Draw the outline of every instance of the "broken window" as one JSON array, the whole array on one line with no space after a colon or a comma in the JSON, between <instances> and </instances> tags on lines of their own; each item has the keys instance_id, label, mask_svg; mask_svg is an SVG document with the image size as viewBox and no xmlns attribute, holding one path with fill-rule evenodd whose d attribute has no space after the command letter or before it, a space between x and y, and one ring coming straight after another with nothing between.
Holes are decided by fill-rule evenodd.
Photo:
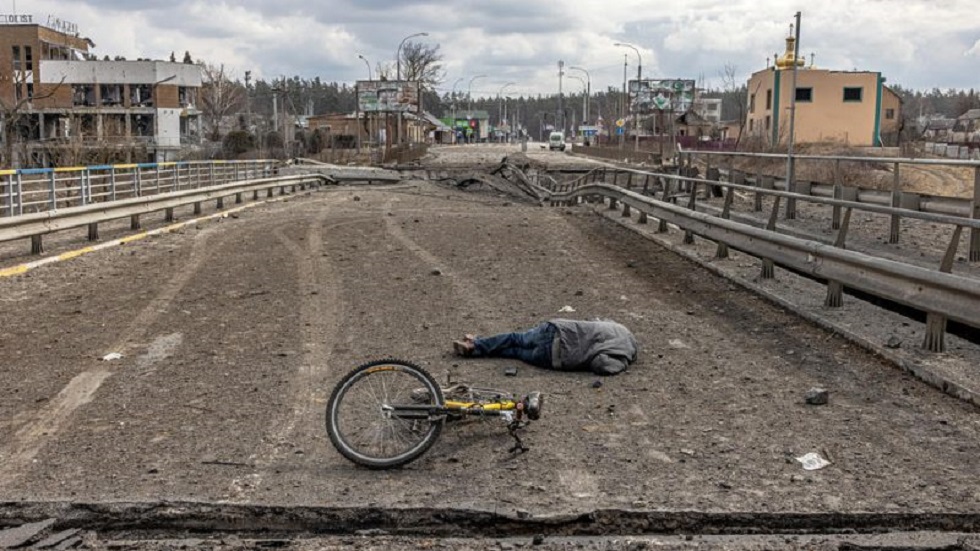
<instances>
[{"instance_id":1,"label":"broken window","mask_svg":"<svg viewBox=\"0 0 980 551\"><path fill-rule=\"evenodd\" d=\"M188 107L193 108L196 103L196 89L188 87L178 87L178 95L179 105L182 107Z\"/></svg>"},{"instance_id":2,"label":"broken window","mask_svg":"<svg viewBox=\"0 0 980 551\"><path fill-rule=\"evenodd\" d=\"M148 107L153 105L152 90L152 86L148 84L142 84L138 85L130 85L130 102L133 107L141 106Z\"/></svg>"},{"instance_id":3,"label":"broken window","mask_svg":"<svg viewBox=\"0 0 980 551\"><path fill-rule=\"evenodd\" d=\"M141 137L151 137L153 134L153 122L152 115L134 114L131 120L131 132L132 136Z\"/></svg>"},{"instance_id":4,"label":"broken window","mask_svg":"<svg viewBox=\"0 0 980 551\"><path fill-rule=\"evenodd\" d=\"M100 87L100 95L103 106L104 105L114 106L123 104L123 85L119 84L102 84Z\"/></svg>"},{"instance_id":5,"label":"broken window","mask_svg":"<svg viewBox=\"0 0 980 551\"><path fill-rule=\"evenodd\" d=\"M32 71L33 69L32 46L24 46L25 60L25 66L27 71Z\"/></svg>"},{"instance_id":6,"label":"broken window","mask_svg":"<svg viewBox=\"0 0 980 551\"><path fill-rule=\"evenodd\" d=\"M862 102L863 89L862 87L843 87L843 102Z\"/></svg>"},{"instance_id":7,"label":"broken window","mask_svg":"<svg viewBox=\"0 0 980 551\"><path fill-rule=\"evenodd\" d=\"M72 84L73 98L73 106L95 106L95 97L94 86L82 84Z\"/></svg>"},{"instance_id":8,"label":"broken window","mask_svg":"<svg viewBox=\"0 0 980 551\"><path fill-rule=\"evenodd\" d=\"M12 48L12 57L13 71L17 72L21 70L21 56L20 58L21 47L15 44Z\"/></svg>"}]
</instances>

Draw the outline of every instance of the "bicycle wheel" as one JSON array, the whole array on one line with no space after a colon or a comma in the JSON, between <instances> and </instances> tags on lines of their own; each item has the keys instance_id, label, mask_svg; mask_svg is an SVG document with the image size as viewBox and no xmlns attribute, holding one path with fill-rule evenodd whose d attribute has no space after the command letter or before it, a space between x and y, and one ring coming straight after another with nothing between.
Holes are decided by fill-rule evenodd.
<instances>
[{"instance_id":1,"label":"bicycle wheel","mask_svg":"<svg viewBox=\"0 0 980 551\"><path fill-rule=\"evenodd\" d=\"M336 385L327 404L326 427L331 442L343 456L357 464L374 469L394 468L409 463L427 451L440 435L445 420L444 416L429 414L423 406L441 407L444 403L441 389L432 376L419 366L403 361L390 359L371 362L360 366L349 373ZM406 410L399 410L399 406L407 406Z\"/></svg>"}]
</instances>

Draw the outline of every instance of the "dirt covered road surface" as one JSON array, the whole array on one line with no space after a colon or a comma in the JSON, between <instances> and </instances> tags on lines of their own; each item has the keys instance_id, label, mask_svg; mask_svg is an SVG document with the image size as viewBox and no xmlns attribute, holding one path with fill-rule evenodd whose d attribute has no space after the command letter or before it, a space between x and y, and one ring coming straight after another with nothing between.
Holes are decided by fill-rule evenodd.
<instances>
[{"instance_id":1,"label":"dirt covered road surface","mask_svg":"<svg viewBox=\"0 0 980 551\"><path fill-rule=\"evenodd\" d=\"M213 533L344 532L358 536L333 542L339 547L398 548L372 536L400 533L489 537L464 544L473 549L531 546L533 535L563 536L659 532L688 534L907 530L980 531L980 417L977 410L911 378L892 366L593 212L591 207L550 208L482 188L410 182L389 186L330 187L259 206L230 216L0 279L0 496L3 527L51 517L63 526L101 526L125 542L125 527L205 538L198 546L218 546ZM524 436L531 451L514 456L504 427L479 421L450 425L427 455L399 470L375 471L357 467L334 451L324 430L324 406L334 384L355 365L389 356L415 362L439 378L522 392L540 390L547 396L545 413ZM551 317L612 318L632 328L641 346L639 360L626 374L602 379L588 373L543 370L508 360L463 359L452 356L451 342L465 333L489 334L529 327ZM828 405L806 405L803 395L814 386L830 390ZM813 451L831 463L810 472L796 458ZM819 548L813 540L785 540L786 548ZM698 542L681 537L670 541L681 549ZM518 364L517 377L504 376L504 369Z\"/></svg>"}]
</instances>

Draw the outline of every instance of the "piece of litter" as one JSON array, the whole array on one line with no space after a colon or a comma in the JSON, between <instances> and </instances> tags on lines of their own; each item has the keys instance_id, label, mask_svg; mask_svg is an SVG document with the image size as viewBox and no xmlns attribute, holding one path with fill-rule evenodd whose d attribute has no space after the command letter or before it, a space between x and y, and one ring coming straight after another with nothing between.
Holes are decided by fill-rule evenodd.
<instances>
[{"instance_id":1,"label":"piece of litter","mask_svg":"<svg viewBox=\"0 0 980 551\"><path fill-rule=\"evenodd\" d=\"M109 361L121 359L123 355L117 352L114 352L107 354L100 359L103 361Z\"/></svg>"},{"instance_id":2,"label":"piece of litter","mask_svg":"<svg viewBox=\"0 0 980 551\"><path fill-rule=\"evenodd\" d=\"M672 339L667 342L671 348L678 349L686 349L691 348L687 344L682 341L678 339Z\"/></svg>"},{"instance_id":3,"label":"piece of litter","mask_svg":"<svg viewBox=\"0 0 980 551\"><path fill-rule=\"evenodd\" d=\"M558 312L560 313L575 312L574 308L568 305L564 305Z\"/></svg>"},{"instance_id":4,"label":"piece of litter","mask_svg":"<svg viewBox=\"0 0 980 551\"><path fill-rule=\"evenodd\" d=\"M800 457L794 458L803 465L804 470L808 470L808 471L821 469L832 464L817 453L811 452Z\"/></svg>"}]
</instances>

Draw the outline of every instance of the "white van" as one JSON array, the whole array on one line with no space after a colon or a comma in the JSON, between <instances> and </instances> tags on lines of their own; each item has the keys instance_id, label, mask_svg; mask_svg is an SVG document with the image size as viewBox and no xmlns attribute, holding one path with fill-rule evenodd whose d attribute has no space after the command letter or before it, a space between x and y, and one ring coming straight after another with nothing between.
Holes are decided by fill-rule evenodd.
<instances>
[{"instance_id":1,"label":"white van","mask_svg":"<svg viewBox=\"0 0 980 551\"><path fill-rule=\"evenodd\" d=\"M556 150L565 151L564 133L555 131L557 132L551 132L549 136L549 150Z\"/></svg>"}]
</instances>

